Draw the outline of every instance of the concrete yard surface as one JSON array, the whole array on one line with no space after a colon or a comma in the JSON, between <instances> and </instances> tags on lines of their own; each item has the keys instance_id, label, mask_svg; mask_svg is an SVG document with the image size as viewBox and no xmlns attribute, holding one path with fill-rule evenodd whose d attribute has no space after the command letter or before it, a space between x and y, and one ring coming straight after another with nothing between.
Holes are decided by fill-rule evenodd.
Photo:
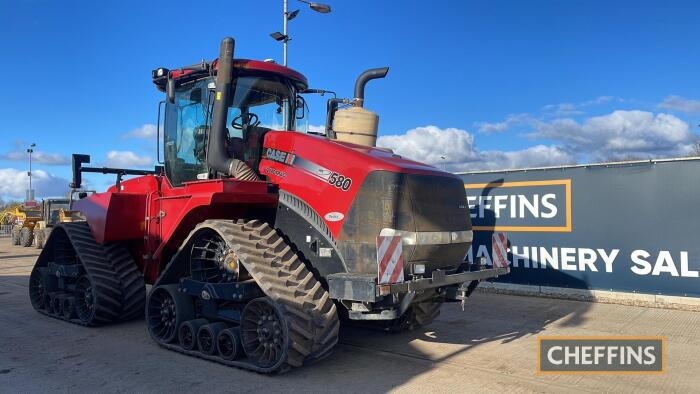
<instances>
[{"instance_id":1,"label":"concrete yard surface","mask_svg":"<svg viewBox=\"0 0 700 394\"><path fill-rule=\"evenodd\" d=\"M321 362L277 376L265 376L178 354L158 347L149 337L143 320L99 328L85 328L40 315L33 310L28 299L28 276L38 253L37 249L10 246L8 238L0 238L0 392L42 393L47 392L161 392L168 393L191 392L284 392L339 393L409 392L416 393L463 392L614 392L619 393L662 392L697 392L700 385L700 312L649 308L475 292L463 312L458 304L446 304L439 319L430 326L401 334L391 334L354 328L343 328L336 352ZM666 337L666 373L657 375L536 375L538 335L662 335Z\"/></svg>"}]
</instances>

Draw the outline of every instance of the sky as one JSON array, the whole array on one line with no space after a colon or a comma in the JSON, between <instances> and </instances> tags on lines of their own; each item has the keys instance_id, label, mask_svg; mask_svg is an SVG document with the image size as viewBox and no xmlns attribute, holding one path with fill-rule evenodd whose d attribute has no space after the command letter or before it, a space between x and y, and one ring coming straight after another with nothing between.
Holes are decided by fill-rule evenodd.
<instances>
[{"instance_id":1,"label":"sky","mask_svg":"<svg viewBox=\"0 0 700 394\"><path fill-rule=\"evenodd\" d=\"M404 156L455 171L516 168L623 160L686 156L695 153L700 121L700 51L698 47L700 2L598 1L353 1L325 0L333 8L330 14L318 14L299 1L290 0L290 9L301 11L290 23L289 65L306 75L312 87L337 91L341 97L351 97L355 77L366 68L390 66L388 78L368 83L365 106L380 115L378 144ZM172 69L216 57L220 40L226 35L236 38L235 57L282 60L282 46L268 35L282 29L282 0L170 1L166 3L136 1L0 0L0 67L5 92L0 97L0 199L23 199L27 185L27 145L35 142L34 181L37 197L61 195L70 179L70 153L90 153L93 165L152 168L156 157L155 126L158 102L164 97L151 82L151 70L160 66ZM309 98L310 124L320 126L325 121L325 98ZM113 176L89 175L89 185L101 191L114 182Z\"/></svg>"}]
</instances>

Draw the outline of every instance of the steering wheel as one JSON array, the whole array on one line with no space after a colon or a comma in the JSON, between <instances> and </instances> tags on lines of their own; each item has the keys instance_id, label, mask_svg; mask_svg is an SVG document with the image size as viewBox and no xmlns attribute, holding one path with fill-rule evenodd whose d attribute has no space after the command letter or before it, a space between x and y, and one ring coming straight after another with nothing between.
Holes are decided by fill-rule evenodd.
<instances>
[{"instance_id":1,"label":"steering wheel","mask_svg":"<svg viewBox=\"0 0 700 394\"><path fill-rule=\"evenodd\" d=\"M237 116L232 120L231 125L234 129L242 130L245 123L246 123L250 126L256 126L260 123L259 118L255 113L248 112L247 116L243 114ZM244 117L247 117L246 121L248 122L244 122Z\"/></svg>"}]
</instances>

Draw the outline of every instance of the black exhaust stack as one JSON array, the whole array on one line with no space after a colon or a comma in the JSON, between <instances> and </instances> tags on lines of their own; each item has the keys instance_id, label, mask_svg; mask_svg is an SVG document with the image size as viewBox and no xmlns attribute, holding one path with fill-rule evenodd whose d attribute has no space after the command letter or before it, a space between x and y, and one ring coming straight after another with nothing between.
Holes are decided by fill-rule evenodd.
<instances>
[{"instance_id":1,"label":"black exhaust stack","mask_svg":"<svg viewBox=\"0 0 700 394\"><path fill-rule=\"evenodd\" d=\"M379 68L369 69L359 75L356 81L353 102L353 106L358 107L363 107L364 99L364 94L365 86L367 82L373 79L384 78L387 74L390 68L385 67Z\"/></svg>"},{"instance_id":2,"label":"black exhaust stack","mask_svg":"<svg viewBox=\"0 0 700 394\"><path fill-rule=\"evenodd\" d=\"M211 170L227 175L232 175L233 169L234 159L229 156L225 147L227 115L231 95L233 76L233 56L235 44L234 38L226 37L221 42L217 73L215 99L213 109L212 127L209 134L207 150L207 164Z\"/></svg>"}]
</instances>

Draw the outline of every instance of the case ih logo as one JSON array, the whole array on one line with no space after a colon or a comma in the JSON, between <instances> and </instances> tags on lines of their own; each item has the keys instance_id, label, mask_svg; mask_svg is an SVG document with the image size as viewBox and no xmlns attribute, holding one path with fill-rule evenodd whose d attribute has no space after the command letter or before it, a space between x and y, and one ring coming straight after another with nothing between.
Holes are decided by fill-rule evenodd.
<instances>
[{"instance_id":1,"label":"case ih logo","mask_svg":"<svg viewBox=\"0 0 700 394\"><path fill-rule=\"evenodd\" d=\"M291 153L271 148L267 148L265 152L264 158L274 161L282 163L288 165L293 165L295 160L295 155Z\"/></svg>"},{"instance_id":2,"label":"case ih logo","mask_svg":"<svg viewBox=\"0 0 700 394\"><path fill-rule=\"evenodd\" d=\"M571 179L511 182L494 181L489 183L464 184L474 230L498 231L543 232L572 232L571 212L572 208L571 193Z\"/></svg>"}]
</instances>

